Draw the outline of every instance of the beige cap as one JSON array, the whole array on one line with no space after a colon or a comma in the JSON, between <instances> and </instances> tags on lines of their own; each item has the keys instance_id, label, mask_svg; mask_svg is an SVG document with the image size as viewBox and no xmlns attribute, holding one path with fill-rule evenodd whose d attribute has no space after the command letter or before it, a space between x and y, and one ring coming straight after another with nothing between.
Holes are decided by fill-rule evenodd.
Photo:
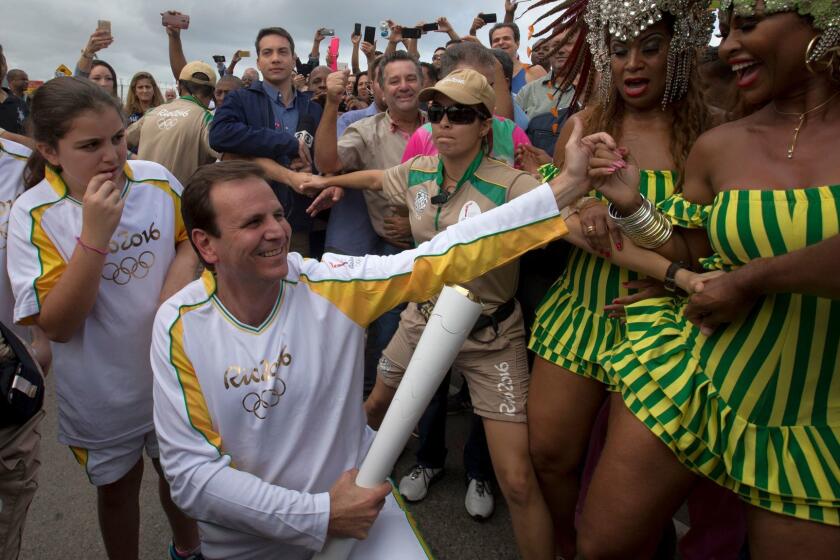
<instances>
[{"instance_id":1,"label":"beige cap","mask_svg":"<svg viewBox=\"0 0 840 560\"><path fill-rule=\"evenodd\" d=\"M186 81L201 85L208 85L215 87L217 80L216 74L213 68L207 63L199 61L194 61L187 64L181 71L179 76L179 80ZM193 77L197 73L201 73L208 76L210 80L206 80Z\"/></svg>"},{"instance_id":2,"label":"beige cap","mask_svg":"<svg viewBox=\"0 0 840 560\"><path fill-rule=\"evenodd\" d=\"M461 104L468 105L484 105L490 114L494 115L495 101L495 92L482 74L470 69L460 69L452 72L438 82L435 86L422 90L419 95L420 101L430 101L436 93L440 93Z\"/></svg>"}]
</instances>

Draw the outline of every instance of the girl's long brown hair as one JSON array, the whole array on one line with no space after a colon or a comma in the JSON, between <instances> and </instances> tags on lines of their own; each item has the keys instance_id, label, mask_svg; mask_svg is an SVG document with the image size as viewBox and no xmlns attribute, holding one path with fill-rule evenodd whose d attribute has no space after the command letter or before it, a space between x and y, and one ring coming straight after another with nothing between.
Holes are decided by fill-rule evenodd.
<instances>
[{"instance_id":1,"label":"girl's long brown hair","mask_svg":"<svg viewBox=\"0 0 840 560\"><path fill-rule=\"evenodd\" d=\"M75 119L82 113L89 110L100 111L112 108L123 118L120 101L94 83L86 79L71 77L61 77L52 79L36 90L32 102L29 126L35 141L56 148L60 139L68 133ZM24 184L27 189L36 185L44 179L46 162L38 149L32 151L24 170Z\"/></svg>"}]
</instances>

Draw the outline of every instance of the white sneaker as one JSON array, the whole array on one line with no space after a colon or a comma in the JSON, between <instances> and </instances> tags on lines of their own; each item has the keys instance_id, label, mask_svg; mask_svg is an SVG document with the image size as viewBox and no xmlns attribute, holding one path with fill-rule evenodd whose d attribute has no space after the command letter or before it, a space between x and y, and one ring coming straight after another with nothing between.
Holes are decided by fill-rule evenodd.
<instances>
[{"instance_id":1,"label":"white sneaker","mask_svg":"<svg viewBox=\"0 0 840 560\"><path fill-rule=\"evenodd\" d=\"M415 465L411 472L400 480L399 485L400 494L407 500L413 502L422 500L426 497L429 487L443 476L443 468L426 468L419 465Z\"/></svg>"},{"instance_id":2,"label":"white sneaker","mask_svg":"<svg viewBox=\"0 0 840 560\"><path fill-rule=\"evenodd\" d=\"M489 483L478 479L470 479L466 493L465 500L465 507L470 516L476 519L486 519L490 517L494 510L494 499L491 487Z\"/></svg>"}]
</instances>

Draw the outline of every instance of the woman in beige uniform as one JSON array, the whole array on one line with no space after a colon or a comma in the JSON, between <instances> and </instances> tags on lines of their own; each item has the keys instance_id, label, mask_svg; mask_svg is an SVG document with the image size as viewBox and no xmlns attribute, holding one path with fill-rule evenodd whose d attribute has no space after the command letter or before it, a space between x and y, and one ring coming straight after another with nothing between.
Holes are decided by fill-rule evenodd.
<instances>
[{"instance_id":1,"label":"woman in beige uniform","mask_svg":"<svg viewBox=\"0 0 840 560\"><path fill-rule=\"evenodd\" d=\"M330 178L316 177L302 185L304 189L332 186L380 190L396 205L408 206L413 238L419 243L427 240L450 225L496 207L538 186L536 179L488 157L495 94L484 77L471 69L454 71L435 86L422 91L419 99L432 102L428 111L438 156L418 156L392 169L364 171ZM518 279L518 265L514 263L492 271L466 285L485 303L485 311L452 367L462 372L468 384L475 413L482 417L496 477L510 508L513 525L522 558L554 558L551 520L530 460L525 409L528 392L528 370L522 313L514 298ZM415 349L435 301L410 304L402 314L399 329L383 353L376 385L366 404L369 424L378 427ZM569 239L575 244L587 245L575 217L571 219ZM663 278L669 264L663 257L648 272ZM326 190L315 202L315 208L334 194ZM629 252L626 258L638 258L641 252Z\"/></svg>"}]
</instances>

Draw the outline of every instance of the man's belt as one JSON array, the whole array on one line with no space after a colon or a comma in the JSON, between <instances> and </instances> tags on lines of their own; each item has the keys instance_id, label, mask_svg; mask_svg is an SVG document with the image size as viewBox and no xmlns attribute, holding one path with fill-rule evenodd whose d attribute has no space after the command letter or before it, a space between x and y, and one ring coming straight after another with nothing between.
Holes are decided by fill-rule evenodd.
<instances>
[{"instance_id":1,"label":"man's belt","mask_svg":"<svg viewBox=\"0 0 840 560\"><path fill-rule=\"evenodd\" d=\"M476 323L471 331L470 336L481 330L491 326L493 327L495 335L498 335L499 328L499 324L509 317L515 311L515 299L512 298L499 306L493 313L480 315ZM419 303L417 309L427 322L434 307L435 302L431 300Z\"/></svg>"}]
</instances>

